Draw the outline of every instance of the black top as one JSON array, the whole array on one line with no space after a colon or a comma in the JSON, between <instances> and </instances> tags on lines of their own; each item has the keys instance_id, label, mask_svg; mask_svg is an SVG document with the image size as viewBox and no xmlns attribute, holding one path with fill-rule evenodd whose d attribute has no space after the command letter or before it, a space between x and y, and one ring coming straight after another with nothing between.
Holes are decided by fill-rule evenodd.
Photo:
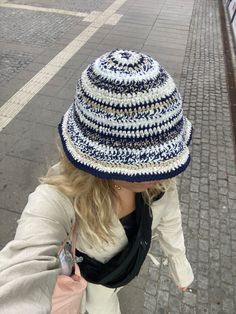
<instances>
[{"instance_id":1,"label":"black top","mask_svg":"<svg viewBox=\"0 0 236 314\"><path fill-rule=\"evenodd\" d=\"M137 233L138 226L136 216L136 210L135 210L129 214L125 216L120 219L121 224L122 224L125 231L128 239L132 238L131 237L136 235Z\"/></svg>"},{"instance_id":2,"label":"black top","mask_svg":"<svg viewBox=\"0 0 236 314\"><path fill-rule=\"evenodd\" d=\"M122 224L125 231L128 239L129 239L137 234L138 227L136 215L136 210L135 210L129 214L125 216L120 219L121 224ZM157 195L153 201L156 201L160 199L164 194L164 192L159 192L161 193Z\"/></svg>"}]
</instances>

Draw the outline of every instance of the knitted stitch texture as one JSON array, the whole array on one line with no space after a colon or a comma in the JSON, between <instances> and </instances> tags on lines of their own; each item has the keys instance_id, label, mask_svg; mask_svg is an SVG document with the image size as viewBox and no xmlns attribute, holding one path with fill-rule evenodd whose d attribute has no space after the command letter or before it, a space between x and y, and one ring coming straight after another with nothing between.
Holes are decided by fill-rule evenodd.
<instances>
[{"instance_id":1,"label":"knitted stitch texture","mask_svg":"<svg viewBox=\"0 0 236 314\"><path fill-rule=\"evenodd\" d=\"M179 174L186 168L190 160L188 145L190 141L192 129L191 124L183 114L181 97L172 78L158 62L149 56L133 51L115 49L98 58L84 70L80 79L77 84L75 98L73 103L63 117L58 127L65 154L74 166L101 178L118 179L133 182L140 182L170 178Z\"/></svg>"}]
</instances>

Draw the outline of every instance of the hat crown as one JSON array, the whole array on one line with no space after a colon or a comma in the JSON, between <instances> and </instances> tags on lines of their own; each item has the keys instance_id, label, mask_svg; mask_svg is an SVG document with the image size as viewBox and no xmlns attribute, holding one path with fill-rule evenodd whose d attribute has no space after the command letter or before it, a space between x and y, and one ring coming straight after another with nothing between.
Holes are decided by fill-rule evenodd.
<instances>
[{"instance_id":1,"label":"hat crown","mask_svg":"<svg viewBox=\"0 0 236 314\"><path fill-rule=\"evenodd\" d=\"M114 80L127 83L140 81L151 78L151 76L157 75L159 70L159 66L157 62L149 56L129 50L114 50L98 58L92 65L93 69L96 74L108 80Z\"/></svg>"},{"instance_id":2,"label":"hat crown","mask_svg":"<svg viewBox=\"0 0 236 314\"><path fill-rule=\"evenodd\" d=\"M131 181L142 181L173 176L182 171L189 161L189 152L187 146L191 132L191 124L183 117L182 100L172 78L158 62L149 56L131 50L115 49L101 56L88 66L82 74L78 84L74 102L65 115L59 128L66 154L75 166L90 172L95 175L106 178L118 178Z\"/></svg>"},{"instance_id":3,"label":"hat crown","mask_svg":"<svg viewBox=\"0 0 236 314\"><path fill-rule=\"evenodd\" d=\"M175 91L177 96L176 87L170 75L166 72L164 68L160 66L158 62L149 56L130 50L118 50L116 49L103 55L88 66L82 74L78 87L82 87L82 93L90 96L93 100L113 106L120 107L132 107L146 104L155 99L159 101Z\"/></svg>"}]
</instances>

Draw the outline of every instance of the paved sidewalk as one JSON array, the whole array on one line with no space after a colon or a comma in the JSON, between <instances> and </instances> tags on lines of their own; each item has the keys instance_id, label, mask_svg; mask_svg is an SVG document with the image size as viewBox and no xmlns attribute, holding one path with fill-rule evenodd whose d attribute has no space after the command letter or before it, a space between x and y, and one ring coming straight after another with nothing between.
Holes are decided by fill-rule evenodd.
<instances>
[{"instance_id":1,"label":"paved sidewalk","mask_svg":"<svg viewBox=\"0 0 236 314\"><path fill-rule=\"evenodd\" d=\"M14 235L17 220L27 200L27 196L37 186L37 177L45 173L47 167L57 159L55 144L56 128L61 116L73 100L76 80L88 63L101 54L113 48L129 48L147 53L159 60L174 78L181 92L184 103L184 110L194 126L192 150L192 163L186 172L178 179L185 237L188 257L194 269L195 279L190 290L185 293L178 291L168 275L168 267L156 241L153 242L151 252L160 260L160 268L155 267L148 258L139 276L120 292L122 314L183 314L191 313L232 314L236 312L236 170L228 90L219 14L219 2L212 0L109 0L88 1L72 0L65 1L25 0L8 1L12 4L18 4L44 8L48 11L37 9L10 6L7 1L0 1L0 106L0 123L3 127L0 136L0 170L1 174L0 191L0 247L4 246ZM74 46L68 46L75 38L79 38ZM63 57L52 59L64 50ZM40 80L34 79L35 75L40 72ZM47 66L54 59L53 67ZM6 112L6 106L13 108ZM50 9L64 10L55 12Z\"/></svg>"}]
</instances>

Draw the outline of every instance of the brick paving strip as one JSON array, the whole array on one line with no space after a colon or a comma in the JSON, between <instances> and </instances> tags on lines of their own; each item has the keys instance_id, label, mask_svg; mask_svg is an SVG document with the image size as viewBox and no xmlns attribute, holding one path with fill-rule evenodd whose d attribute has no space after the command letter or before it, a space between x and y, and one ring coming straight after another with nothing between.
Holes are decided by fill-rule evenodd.
<instances>
[{"instance_id":1,"label":"brick paving strip","mask_svg":"<svg viewBox=\"0 0 236 314\"><path fill-rule=\"evenodd\" d=\"M235 52L234 47L230 48L230 41L232 41L232 46L236 46L235 45L234 39L231 32L231 37L230 35L231 29L227 28L227 19L226 15L229 13L224 9L224 5L223 1L219 2L220 6L221 29L222 30L223 42L223 47L225 55L225 60L227 76L227 80L229 95L229 97L231 105L231 112L232 120L234 135L235 157L236 157L236 80L235 76L236 74L234 70L235 57L235 55L233 59L233 54L235 54Z\"/></svg>"},{"instance_id":2,"label":"brick paving strip","mask_svg":"<svg viewBox=\"0 0 236 314\"><path fill-rule=\"evenodd\" d=\"M88 22L93 22L100 15L104 13L100 11L93 11L89 14L84 12L74 11L64 10L52 8L48 8L25 5L17 4L4 3L0 3L0 7L7 8L17 9L33 11L39 12L54 13L58 14L67 15L78 17L84 17L83 21ZM113 13L104 23L104 24L111 25L115 25L119 21L122 16L123 15Z\"/></svg>"},{"instance_id":3,"label":"brick paving strip","mask_svg":"<svg viewBox=\"0 0 236 314\"><path fill-rule=\"evenodd\" d=\"M66 15L70 15L80 17L86 17L90 14L83 12L78 12L66 10L56 9L52 8L48 8L33 6L17 4L5 3L0 3L0 7L7 8L17 9L33 11L40 12L54 13Z\"/></svg>"},{"instance_id":4,"label":"brick paving strip","mask_svg":"<svg viewBox=\"0 0 236 314\"><path fill-rule=\"evenodd\" d=\"M182 294L177 291L174 285L170 280L166 268L162 266L158 270L149 265L149 277L146 284L146 289L144 309L144 314L178 314L193 313L201 314L205 313L218 314L232 314L236 312L236 206L236 173L232 124L230 114L230 102L228 90L219 11L219 5L217 1L211 0L206 1L196 0L194 6L180 84L186 114L193 123L194 127L192 150L192 162L190 167L180 178L179 186L187 253L195 274L195 280L190 291ZM154 254L159 250L157 244L151 249ZM163 258L160 252L159 259ZM157 282L152 278L158 278Z\"/></svg>"},{"instance_id":5,"label":"brick paving strip","mask_svg":"<svg viewBox=\"0 0 236 314\"><path fill-rule=\"evenodd\" d=\"M3 3L1 4L0 2L0 7L7 8L17 9L33 11L40 12L54 13L66 15L70 15L80 17L86 17L90 14L83 12L79 12L64 10L57 9L51 8L38 7L34 6L24 5L19 4Z\"/></svg>"},{"instance_id":6,"label":"brick paving strip","mask_svg":"<svg viewBox=\"0 0 236 314\"><path fill-rule=\"evenodd\" d=\"M127 0L116 0L103 12L98 15L98 17L96 13L92 23L75 38L44 67L27 83L3 105L0 109L0 131L2 131L12 120L39 91L57 74L60 70L87 42L99 29L101 27L105 24L126 1ZM6 4L2 4L2 6L6 6ZM116 16L114 21L117 21ZM89 16L88 17L88 21L90 21Z\"/></svg>"}]
</instances>

